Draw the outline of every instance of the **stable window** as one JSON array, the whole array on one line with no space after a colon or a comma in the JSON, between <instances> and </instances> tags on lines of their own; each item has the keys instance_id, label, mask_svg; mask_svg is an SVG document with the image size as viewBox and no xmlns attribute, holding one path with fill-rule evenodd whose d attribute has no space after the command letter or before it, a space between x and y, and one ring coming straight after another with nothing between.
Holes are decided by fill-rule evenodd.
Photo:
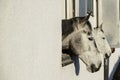
<instances>
[{"instance_id":1,"label":"stable window","mask_svg":"<svg viewBox=\"0 0 120 80\"><path fill-rule=\"evenodd\" d=\"M64 27L69 26L69 22L68 19L75 17L83 17L87 15L87 13L91 12L95 12L93 10L93 0L64 0L63 2L64 4L62 5L64 5L63 9L64 7L63 12L64 16L63 14L64 19L62 21L62 33L64 29ZM62 56L62 66L65 66L69 64L73 63L73 61L70 55L68 54L63 53Z\"/></svg>"}]
</instances>

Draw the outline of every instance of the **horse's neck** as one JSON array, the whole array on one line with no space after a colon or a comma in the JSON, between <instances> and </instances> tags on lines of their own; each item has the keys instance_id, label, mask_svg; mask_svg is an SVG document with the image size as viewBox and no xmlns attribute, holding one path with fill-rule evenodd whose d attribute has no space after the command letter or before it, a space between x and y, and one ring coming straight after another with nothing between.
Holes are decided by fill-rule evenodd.
<instances>
[{"instance_id":1,"label":"horse's neck","mask_svg":"<svg viewBox=\"0 0 120 80\"><path fill-rule=\"evenodd\" d=\"M73 33L70 34L66 36L62 36L65 38L62 40L62 48L64 49L68 49L69 47L69 42L73 36Z\"/></svg>"}]
</instances>

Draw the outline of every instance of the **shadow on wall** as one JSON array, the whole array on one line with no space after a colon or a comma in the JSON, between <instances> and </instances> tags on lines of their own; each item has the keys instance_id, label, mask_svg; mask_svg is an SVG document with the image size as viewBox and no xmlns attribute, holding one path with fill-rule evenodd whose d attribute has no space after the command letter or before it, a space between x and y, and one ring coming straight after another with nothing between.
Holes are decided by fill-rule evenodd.
<instances>
[{"instance_id":1,"label":"shadow on wall","mask_svg":"<svg viewBox=\"0 0 120 80\"><path fill-rule=\"evenodd\" d=\"M69 56L69 58L70 58L69 60L66 61L69 61L70 60L71 61L74 63L75 73L78 76L80 71L80 63L79 63L79 57L73 53L70 49L67 49L67 50L62 50L62 53L65 54ZM71 60L70 59L71 59Z\"/></svg>"},{"instance_id":2,"label":"shadow on wall","mask_svg":"<svg viewBox=\"0 0 120 80\"><path fill-rule=\"evenodd\" d=\"M76 75L79 75L80 67L79 61L79 57L75 55L73 55L71 56L74 62L75 71Z\"/></svg>"}]
</instances>

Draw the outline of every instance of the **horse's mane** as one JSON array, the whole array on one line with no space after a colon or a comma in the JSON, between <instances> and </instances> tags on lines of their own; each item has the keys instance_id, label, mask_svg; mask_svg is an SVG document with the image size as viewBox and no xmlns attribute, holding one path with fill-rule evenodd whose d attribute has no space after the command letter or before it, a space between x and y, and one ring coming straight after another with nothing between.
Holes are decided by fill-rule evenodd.
<instances>
[{"instance_id":1,"label":"horse's mane","mask_svg":"<svg viewBox=\"0 0 120 80\"><path fill-rule=\"evenodd\" d=\"M67 20L62 20L62 39L63 39L73 32L74 30L74 26L73 28L74 24L77 24L77 20L78 20L82 23L84 21L81 21L85 18L81 17L74 17L76 18L72 18ZM88 25L88 27L92 32L92 27L90 21L86 21L85 25Z\"/></svg>"},{"instance_id":2,"label":"horse's mane","mask_svg":"<svg viewBox=\"0 0 120 80\"><path fill-rule=\"evenodd\" d=\"M72 33L74 29L73 28L73 20L71 19L67 20L62 20L62 39L63 39L71 33Z\"/></svg>"},{"instance_id":3,"label":"horse's mane","mask_svg":"<svg viewBox=\"0 0 120 80\"><path fill-rule=\"evenodd\" d=\"M92 26L90 22L91 21L87 21L86 23L91 31L92 31Z\"/></svg>"}]
</instances>

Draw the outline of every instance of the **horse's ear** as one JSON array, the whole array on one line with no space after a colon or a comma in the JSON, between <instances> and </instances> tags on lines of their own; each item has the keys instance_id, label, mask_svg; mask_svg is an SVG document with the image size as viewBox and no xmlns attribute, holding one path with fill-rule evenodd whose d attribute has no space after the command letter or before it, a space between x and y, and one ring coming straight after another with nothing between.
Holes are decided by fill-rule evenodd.
<instances>
[{"instance_id":1,"label":"horse's ear","mask_svg":"<svg viewBox=\"0 0 120 80\"><path fill-rule=\"evenodd\" d=\"M82 20L87 21L88 21L88 20L90 17L92 13L91 11L89 14L88 12L88 15Z\"/></svg>"},{"instance_id":2,"label":"horse's ear","mask_svg":"<svg viewBox=\"0 0 120 80\"><path fill-rule=\"evenodd\" d=\"M88 13L87 17L86 15L85 18L83 18L81 22L83 23L81 24L86 24L90 17L92 13L93 12Z\"/></svg>"},{"instance_id":3,"label":"horse's ear","mask_svg":"<svg viewBox=\"0 0 120 80\"><path fill-rule=\"evenodd\" d=\"M103 23L100 25L100 29L102 29Z\"/></svg>"}]
</instances>

